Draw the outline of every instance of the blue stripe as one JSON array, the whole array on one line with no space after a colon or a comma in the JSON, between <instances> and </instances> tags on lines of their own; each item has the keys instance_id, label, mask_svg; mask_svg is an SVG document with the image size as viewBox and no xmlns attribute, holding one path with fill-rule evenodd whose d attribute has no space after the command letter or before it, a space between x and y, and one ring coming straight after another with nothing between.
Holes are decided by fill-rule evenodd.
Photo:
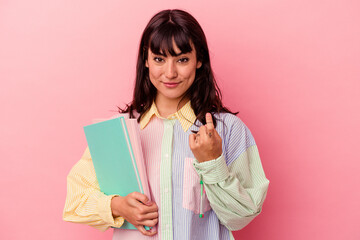
<instances>
[{"instance_id":1,"label":"blue stripe","mask_svg":"<svg viewBox=\"0 0 360 240\"><path fill-rule=\"evenodd\" d=\"M239 118L234 115L230 114L221 114L224 122L219 124L222 129L225 122L226 127L227 126L224 132L224 136L221 136L223 140L223 152L225 152L225 157L227 165L229 165L235 160L248 148L256 144L254 139L250 131L247 127Z\"/></svg>"}]
</instances>

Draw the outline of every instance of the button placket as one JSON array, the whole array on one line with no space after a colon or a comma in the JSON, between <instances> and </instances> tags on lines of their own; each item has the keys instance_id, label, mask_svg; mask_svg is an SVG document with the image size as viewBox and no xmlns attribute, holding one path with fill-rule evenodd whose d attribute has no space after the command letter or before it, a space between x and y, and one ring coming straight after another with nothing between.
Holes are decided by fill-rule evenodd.
<instances>
[{"instance_id":1,"label":"button placket","mask_svg":"<svg viewBox=\"0 0 360 240\"><path fill-rule=\"evenodd\" d=\"M161 153L160 179L160 189L162 189L160 196L161 204L161 233L162 239L171 240L173 239L172 222L172 163L171 158L172 150L173 130L173 126L176 120L163 119L164 127L164 131L162 140Z\"/></svg>"}]
</instances>

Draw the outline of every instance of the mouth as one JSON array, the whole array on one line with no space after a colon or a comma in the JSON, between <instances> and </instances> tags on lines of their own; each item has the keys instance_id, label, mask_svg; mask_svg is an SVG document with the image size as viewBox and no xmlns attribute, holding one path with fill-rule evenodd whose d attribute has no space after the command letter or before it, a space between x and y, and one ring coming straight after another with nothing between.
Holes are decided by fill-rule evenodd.
<instances>
[{"instance_id":1,"label":"mouth","mask_svg":"<svg viewBox=\"0 0 360 240\"><path fill-rule=\"evenodd\" d=\"M164 85L169 88L174 88L180 84L182 82L163 82Z\"/></svg>"}]
</instances>

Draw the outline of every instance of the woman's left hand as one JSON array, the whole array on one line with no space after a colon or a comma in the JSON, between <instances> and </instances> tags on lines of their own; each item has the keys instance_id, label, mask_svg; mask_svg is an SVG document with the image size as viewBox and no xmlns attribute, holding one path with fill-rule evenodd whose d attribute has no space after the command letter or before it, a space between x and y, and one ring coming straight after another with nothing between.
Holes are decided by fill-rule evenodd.
<instances>
[{"instance_id":1,"label":"woman's left hand","mask_svg":"<svg viewBox=\"0 0 360 240\"><path fill-rule=\"evenodd\" d=\"M189 145L195 157L199 162L203 162L215 159L221 156L222 152L222 140L220 136L214 127L212 117L210 113L206 113L206 125L201 126L197 134L191 134L189 137Z\"/></svg>"}]
</instances>

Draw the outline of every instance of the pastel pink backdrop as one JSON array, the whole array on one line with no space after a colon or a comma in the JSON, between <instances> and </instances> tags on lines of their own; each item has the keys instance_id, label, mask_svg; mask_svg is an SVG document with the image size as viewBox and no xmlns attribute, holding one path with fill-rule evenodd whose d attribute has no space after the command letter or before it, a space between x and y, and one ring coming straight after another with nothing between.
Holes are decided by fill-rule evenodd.
<instances>
[{"instance_id":1,"label":"pastel pink backdrop","mask_svg":"<svg viewBox=\"0 0 360 240\"><path fill-rule=\"evenodd\" d=\"M73 165L78 161L87 144L82 127L95 118L109 117L131 99L138 42L146 23L157 11L168 8L181 8L193 14L203 27L209 42L212 65L224 96L224 103L232 109L240 111L239 116L251 130L257 142L265 171L270 181L270 187L261 215L241 231L235 233L236 239L328 239L360 239L359 220L360 207L359 178L360 90L360 28L359 1L284 0L264 1L159 1L84 1L36 0L32 1L2 0L0 4L0 102L1 106L0 143L1 156L0 239L111 239L111 230L103 233L88 226L61 221L66 191L66 176Z\"/></svg>"}]
</instances>

